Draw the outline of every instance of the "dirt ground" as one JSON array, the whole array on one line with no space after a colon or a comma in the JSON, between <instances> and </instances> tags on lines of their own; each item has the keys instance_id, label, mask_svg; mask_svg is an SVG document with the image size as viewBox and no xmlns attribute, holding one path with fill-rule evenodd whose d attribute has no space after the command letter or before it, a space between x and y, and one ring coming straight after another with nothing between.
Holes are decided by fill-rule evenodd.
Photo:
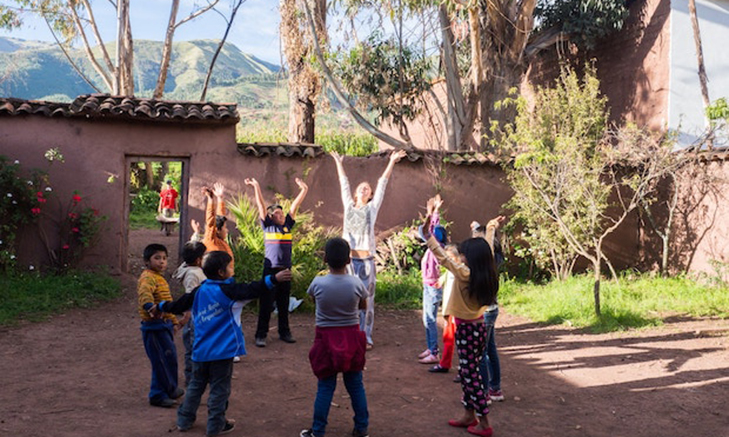
<instances>
[{"instance_id":1,"label":"dirt ground","mask_svg":"<svg viewBox=\"0 0 729 437\"><path fill-rule=\"evenodd\" d=\"M729 436L729 320L671 318L660 328L595 336L563 326L542 326L509 314L503 307L496 326L506 402L493 404L489 417L497 436L661 436L666 435ZM0 330L0 436L204 436L206 415L204 397L195 427L184 435L173 431L176 410L150 407L146 398L151 370L142 345L136 306L133 274L122 278L126 290L122 298L90 310L73 310L44 322ZM431 374L415 358L425 345L420 311L393 311L378 309L375 320L375 348L368 353L365 380L372 436L466 436L466 431L449 427L446 422L460 413L460 386L452 382L454 374ZM251 343L256 317L247 311L243 323L249 355L236 365L228 416L238 421L232 436L297 436L300 430L310 426L316 383L306 358L313 339L313 314L292 313L292 330L299 342L291 345L279 341L273 329L267 348L257 348ZM328 436L348 436L352 428L351 407L340 379L329 419ZM174 247L175 236L156 239ZM182 364L182 338L177 337L179 360Z\"/></svg>"}]
</instances>

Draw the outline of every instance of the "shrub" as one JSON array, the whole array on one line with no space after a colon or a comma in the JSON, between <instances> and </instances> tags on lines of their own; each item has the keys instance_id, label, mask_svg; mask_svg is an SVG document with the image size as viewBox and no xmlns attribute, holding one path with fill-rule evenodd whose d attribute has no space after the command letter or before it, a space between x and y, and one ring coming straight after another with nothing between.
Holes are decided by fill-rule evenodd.
<instances>
[{"instance_id":1,"label":"shrub","mask_svg":"<svg viewBox=\"0 0 729 437\"><path fill-rule=\"evenodd\" d=\"M24 176L19 160L12 161L7 157L0 155L0 271L5 271L16 265L15 245L17 232L19 228L36 220L41 212L41 205L46 202L44 185L47 180L46 173L36 170L32 170L29 176Z\"/></svg>"}]
</instances>

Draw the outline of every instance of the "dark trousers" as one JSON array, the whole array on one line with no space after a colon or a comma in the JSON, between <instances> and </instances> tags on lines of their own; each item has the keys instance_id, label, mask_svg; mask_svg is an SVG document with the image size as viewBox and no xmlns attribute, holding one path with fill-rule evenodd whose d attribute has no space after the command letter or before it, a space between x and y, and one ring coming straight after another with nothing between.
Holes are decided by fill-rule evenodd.
<instances>
[{"instance_id":1,"label":"dark trousers","mask_svg":"<svg viewBox=\"0 0 729 437\"><path fill-rule=\"evenodd\" d=\"M159 321L152 321L150 322L142 322L141 329L145 350L152 366L152 373L150 386L149 399L152 401L159 401L167 398L176 391L178 384L178 376L177 355L173 335L173 326L171 322Z\"/></svg>"},{"instance_id":2,"label":"dark trousers","mask_svg":"<svg viewBox=\"0 0 729 437\"><path fill-rule=\"evenodd\" d=\"M231 391L231 384L233 369L233 359L229 359L206 362L193 362L193 373L183 404L178 408L177 417L177 425L182 430L189 430L195 422L198 408L203 394L209 383L210 387L207 404L208 410L207 435L216 435L222 431L226 423L226 412Z\"/></svg>"},{"instance_id":3,"label":"dark trousers","mask_svg":"<svg viewBox=\"0 0 729 437\"><path fill-rule=\"evenodd\" d=\"M291 282L281 282L276 285L272 291L262 294L259 300L259 314L255 338L266 338L268 333L271 314L273 310L273 303L275 302L278 309L278 322L279 336L290 335L289 318L289 301L291 289ZM274 275L278 272L287 269L283 267L277 268L264 268L263 278L269 275Z\"/></svg>"}]
</instances>

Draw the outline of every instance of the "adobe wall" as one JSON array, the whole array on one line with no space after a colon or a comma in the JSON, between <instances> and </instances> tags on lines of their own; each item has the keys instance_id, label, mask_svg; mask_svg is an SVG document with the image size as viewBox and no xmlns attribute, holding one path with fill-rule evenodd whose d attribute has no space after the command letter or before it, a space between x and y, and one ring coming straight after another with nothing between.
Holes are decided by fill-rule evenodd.
<instances>
[{"instance_id":1,"label":"adobe wall","mask_svg":"<svg viewBox=\"0 0 729 437\"><path fill-rule=\"evenodd\" d=\"M668 105L670 70L670 0L636 0L629 8L630 14L622 30L608 37L580 59L596 60L597 74L601 84L601 91L608 99L612 122L630 121L652 130L665 130L668 122ZM550 85L559 74L559 50L562 56L574 62L576 58L569 53L566 45L558 45L537 54L532 62L524 82L536 85Z\"/></svg>"},{"instance_id":2,"label":"adobe wall","mask_svg":"<svg viewBox=\"0 0 729 437\"><path fill-rule=\"evenodd\" d=\"M316 221L326 226L342 227L341 196L333 160L325 155L315 158L271 156L261 158L242 155L237 151L233 127L170 123L156 123L51 118L40 116L0 117L0 154L20 160L23 168L47 168L44 151L57 146L65 157L65 163L54 163L50 168L50 180L57 199L70 199L74 190L78 190L86 202L107 217L99 243L87 253L83 264L109 266L113 273L125 269L127 257L127 228L128 156L146 156L153 160L163 158L189 159L189 186L188 209L187 221L192 218L202 222L204 201L200 188L218 181L226 186L229 199L239 193L253 194L242 180L247 177L257 177L267 200L273 199L275 191L293 197L298 191L293 178L301 176L311 187L302 209L314 211ZM468 225L472 219L484 220L500 212L500 207L510 196L510 191L502 179L504 174L497 168L488 166L447 166L427 172L422 160L414 163L405 159L396 166L377 223L378 233L405 224L424 212L426 200L437 192L431 174L440 174L447 221L454 221L453 238L459 240L468 237ZM353 186L366 179L374 186L387 163L387 156L365 158L345 158L345 168ZM22 264L40 265L47 262L47 255L36 228L30 226L23 235L19 255ZM183 225L184 238L189 237L189 226ZM47 217L57 217L59 212L48 210ZM112 174L116 178L112 184L107 181Z\"/></svg>"},{"instance_id":3,"label":"adobe wall","mask_svg":"<svg viewBox=\"0 0 729 437\"><path fill-rule=\"evenodd\" d=\"M128 156L135 155L163 158L189 159L190 184L187 217L202 221L204 201L199 188L220 181L226 186L229 199L241 193L251 196L251 190L243 184L244 177L257 177L267 200L271 200L277 191L290 198L298 192L293 178L302 177L311 187L302 209L313 211L315 220L325 226L342 227L342 209L339 185L333 160L325 155L314 158L286 157L277 155L261 157L244 156L237 151L232 126L136 123L101 120L60 119L32 116L0 117L0 153L19 160L24 168L45 167L44 152L53 147L61 148L66 164L54 163L49 170L55 197L69 200L73 190L78 190L89 204L109 217L98 245L87 254L85 265L104 265L117 272L125 268L127 256L126 194L128 190ZM378 234L405 225L423 213L426 200L440 190L444 200L444 218L452 223L452 240L458 241L468 237L468 225L473 219L484 220L505 212L500 208L512 196L502 171L496 166L443 164L439 167L426 166L422 160L411 162L406 159L395 166L377 223ZM712 189L703 189L694 183L683 197L682 209L676 220L676 236L671 264L673 269L710 270L710 260L725 260L729 235L728 208L721 192L729 170L718 161L707 165L714 176ZM655 266L660 253L655 238L644 221L634 214L606 241L605 248L616 268ZM374 185L387 163L387 156L374 156L366 158L345 157L344 165L353 187L365 179ZM38 265L46 256L36 230L30 229L23 236L19 254L23 263ZM185 239L189 236L190 228L184 224ZM113 184L107 181L110 175L117 177Z\"/></svg>"}]
</instances>

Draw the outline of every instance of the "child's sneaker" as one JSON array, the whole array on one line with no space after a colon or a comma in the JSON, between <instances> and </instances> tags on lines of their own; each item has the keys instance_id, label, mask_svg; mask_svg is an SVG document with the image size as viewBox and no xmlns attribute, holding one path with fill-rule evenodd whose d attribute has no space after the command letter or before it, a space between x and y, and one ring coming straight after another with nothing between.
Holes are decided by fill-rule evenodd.
<instances>
[{"instance_id":1,"label":"child's sneaker","mask_svg":"<svg viewBox=\"0 0 729 437\"><path fill-rule=\"evenodd\" d=\"M176 405L175 401L167 397L166 398L158 399L151 399L149 400L149 404L153 406L165 408L171 408Z\"/></svg>"},{"instance_id":2,"label":"child's sneaker","mask_svg":"<svg viewBox=\"0 0 729 437\"><path fill-rule=\"evenodd\" d=\"M208 434L209 437L227 434L231 432L235 429L235 421L233 420L227 420L222 430L216 434L212 435Z\"/></svg>"},{"instance_id":3,"label":"child's sneaker","mask_svg":"<svg viewBox=\"0 0 729 437\"><path fill-rule=\"evenodd\" d=\"M177 399L181 397L185 394L185 390L179 387L169 396L172 399Z\"/></svg>"},{"instance_id":4,"label":"child's sneaker","mask_svg":"<svg viewBox=\"0 0 729 437\"><path fill-rule=\"evenodd\" d=\"M430 349L426 349L418 355L418 359L422 359L430 355L431 355L431 353Z\"/></svg>"},{"instance_id":5,"label":"child's sneaker","mask_svg":"<svg viewBox=\"0 0 729 437\"><path fill-rule=\"evenodd\" d=\"M489 389L488 393L492 401L500 402L504 401L505 398L501 390L493 390Z\"/></svg>"},{"instance_id":6,"label":"child's sneaker","mask_svg":"<svg viewBox=\"0 0 729 437\"><path fill-rule=\"evenodd\" d=\"M363 430L361 430L353 429L352 434L353 437L369 437L369 433L368 433L367 429Z\"/></svg>"},{"instance_id":7,"label":"child's sneaker","mask_svg":"<svg viewBox=\"0 0 729 437\"><path fill-rule=\"evenodd\" d=\"M300 437L316 437L316 435L314 434L312 429L305 429L300 432Z\"/></svg>"},{"instance_id":8,"label":"child's sneaker","mask_svg":"<svg viewBox=\"0 0 729 437\"><path fill-rule=\"evenodd\" d=\"M419 363L424 364L435 364L440 362L439 358L431 353L420 359L419 358Z\"/></svg>"}]
</instances>

